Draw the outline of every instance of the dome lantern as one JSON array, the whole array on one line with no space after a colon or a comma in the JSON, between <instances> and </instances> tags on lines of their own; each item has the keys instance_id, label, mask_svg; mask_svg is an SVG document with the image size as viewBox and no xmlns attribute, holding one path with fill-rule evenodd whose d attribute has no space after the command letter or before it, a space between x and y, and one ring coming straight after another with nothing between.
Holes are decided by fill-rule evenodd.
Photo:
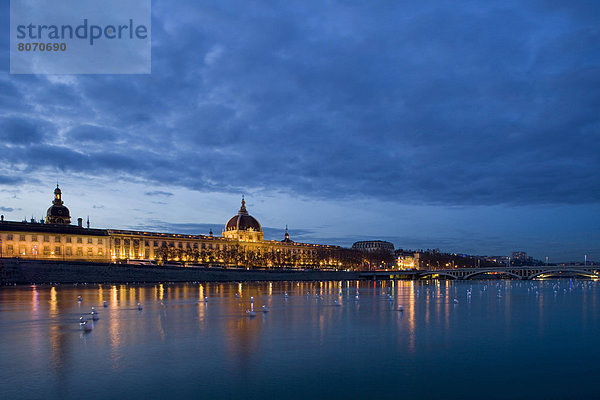
<instances>
[{"instance_id":1,"label":"dome lantern","mask_svg":"<svg viewBox=\"0 0 600 400\"><path fill-rule=\"evenodd\" d=\"M248 214L247 210L245 206L245 202L244 195L242 195L241 207L238 213L238 214L243 215L248 215Z\"/></svg>"},{"instance_id":2,"label":"dome lantern","mask_svg":"<svg viewBox=\"0 0 600 400\"><path fill-rule=\"evenodd\" d=\"M53 204L58 205L62 205L63 203L63 201L61 199L61 194L62 194L58 184L55 190L54 191L54 199Z\"/></svg>"}]
</instances>

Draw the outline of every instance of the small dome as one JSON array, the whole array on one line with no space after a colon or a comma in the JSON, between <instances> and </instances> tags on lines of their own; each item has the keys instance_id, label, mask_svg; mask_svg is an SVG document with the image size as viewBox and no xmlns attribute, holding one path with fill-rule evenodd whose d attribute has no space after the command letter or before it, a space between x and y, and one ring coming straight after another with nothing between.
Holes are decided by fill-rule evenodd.
<instances>
[{"instance_id":1,"label":"small dome","mask_svg":"<svg viewBox=\"0 0 600 400\"><path fill-rule=\"evenodd\" d=\"M255 218L248 214L245 205L245 201L246 200L242 199L242 205L237 215L231 217L225 226L225 231L232 231L237 230L263 232L260 224Z\"/></svg>"},{"instance_id":2,"label":"small dome","mask_svg":"<svg viewBox=\"0 0 600 400\"><path fill-rule=\"evenodd\" d=\"M55 224L70 224L70 214L69 209L65 206L62 200L62 193L57 183L57 187L54 191L54 199L51 207L47 209L46 223Z\"/></svg>"},{"instance_id":3,"label":"small dome","mask_svg":"<svg viewBox=\"0 0 600 400\"><path fill-rule=\"evenodd\" d=\"M68 208L64 206L60 205L52 205L47 211L47 216L50 217L55 217L70 218L70 213Z\"/></svg>"}]
</instances>

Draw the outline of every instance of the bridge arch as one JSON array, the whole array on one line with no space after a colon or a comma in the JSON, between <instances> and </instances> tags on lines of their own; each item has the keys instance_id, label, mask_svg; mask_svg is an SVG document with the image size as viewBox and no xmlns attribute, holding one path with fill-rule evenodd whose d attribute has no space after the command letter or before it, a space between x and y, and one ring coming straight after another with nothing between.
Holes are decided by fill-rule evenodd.
<instances>
[{"instance_id":1,"label":"bridge arch","mask_svg":"<svg viewBox=\"0 0 600 400\"><path fill-rule=\"evenodd\" d=\"M523 279L526 277L520 276L512 272L507 271L489 270L483 270L481 271L477 271L473 273L463 276L465 277L462 278L466 280L479 275L483 275L491 273L493 274L502 275L507 275L514 278L519 279Z\"/></svg>"},{"instance_id":2,"label":"bridge arch","mask_svg":"<svg viewBox=\"0 0 600 400\"><path fill-rule=\"evenodd\" d=\"M436 275L441 276L445 276L456 280L460 278L450 273L438 271L428 271L419 275L419 279L423 279L428 277L426 276Z\"/></svg>"},{"instance_id":3,"label":"bridge arch","mask_svg":"<svg viewBox=\"0 0 600 400\"><path fill-rule=\"evenodd\" d=\"M560 269L550 269L546 270L543 270L537 273L531 275L526 278L531 280L539 277L544 275L549 277L580 276L588 278L599 278L598 274L591 271L571 269L566 270Z\"/></svg>"}]
</instances>

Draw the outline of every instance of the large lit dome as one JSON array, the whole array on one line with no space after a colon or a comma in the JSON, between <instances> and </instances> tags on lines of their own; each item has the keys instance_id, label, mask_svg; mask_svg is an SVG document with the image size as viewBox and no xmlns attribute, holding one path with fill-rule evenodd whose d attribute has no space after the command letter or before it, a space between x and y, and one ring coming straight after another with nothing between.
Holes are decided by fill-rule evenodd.
<instances>
[{"instance_id":1,"label":"large lit dome","mask_svg":"<svg viewBox=\"0 0 600 400\"><path fill-rule=\"evenodd\" d=\"M245 206L245 201L242 197L242 204L238 214L229 219L225 226L225 231L239 230L248 231L255 231L259 232L262 231L260 223L253 217L249 215Z\"/></svg>"},{"instance_id":2,"label":"large lit dome","mask_svg":"<svg viewBox=\"0 0 600 400\"><path fill-rule=\"evenodd\" d=\"M227 223L225 227L226 231L234 230L255 231L261 231L261 227L258 221L253 217L249 215L238 214L238 215L232 217Z\"/></svg>"},{"instance_id":3,"label":"large lit dome","mask_svg":"<svg viewBox=\"0 0 600 400\"><path fill-rule=\"evenodd\" d=\"M238 214L230 218L226 224L222 235L225 237L249 241L263 240L263 235L261 225L254 217L248 214L245 204L244 198L242 198L242 204Z\"/></svg>"}]
</instances>

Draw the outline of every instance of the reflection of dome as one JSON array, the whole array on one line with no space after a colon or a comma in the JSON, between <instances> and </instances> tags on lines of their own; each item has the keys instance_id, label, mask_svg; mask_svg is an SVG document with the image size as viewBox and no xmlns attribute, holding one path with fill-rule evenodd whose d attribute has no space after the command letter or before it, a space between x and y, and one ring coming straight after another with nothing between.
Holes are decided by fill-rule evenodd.
<instances>
[{"instance_id":1,"label":"reflection of dome","mask_svg":"<svg viewBox=\"0 0 600 400\"><path fill-rule=\"evenodd\" d=\"M245 206L245 201L246 200L242 199L242 205L237 215L236 215L229 219L225 226L225 231L231 231L236 230L261 232L262 231L260 223L256 219L250 215L248 213Z\"/></svg>"},{"instance_id":2,"label":"reflection of dome","mask_svg":"<svg viewBox=\"0 0 600 400\"><path fill-rule=\"evenodd\" d=\"M70 213L68 207L64 206L61 197L62 194L58 184L54 192L54 196L53 205L47 210L46 223L55 224L70 224Z\"/></svg>"},{"instance_id":3,"label":"reflection of dome","mask_svg":"<svg viewBox=\"0 0 600 400\"><path fill-rule=\"evenodd\" d=\"M261 226L259 222L247 212L244 199L242 196L242 204L238 214L229 219L223 231L223 236L227 238L240 240L241 241L249 241L254 242L263 240L263 234Z\"/></svg>"}]
</instances>

